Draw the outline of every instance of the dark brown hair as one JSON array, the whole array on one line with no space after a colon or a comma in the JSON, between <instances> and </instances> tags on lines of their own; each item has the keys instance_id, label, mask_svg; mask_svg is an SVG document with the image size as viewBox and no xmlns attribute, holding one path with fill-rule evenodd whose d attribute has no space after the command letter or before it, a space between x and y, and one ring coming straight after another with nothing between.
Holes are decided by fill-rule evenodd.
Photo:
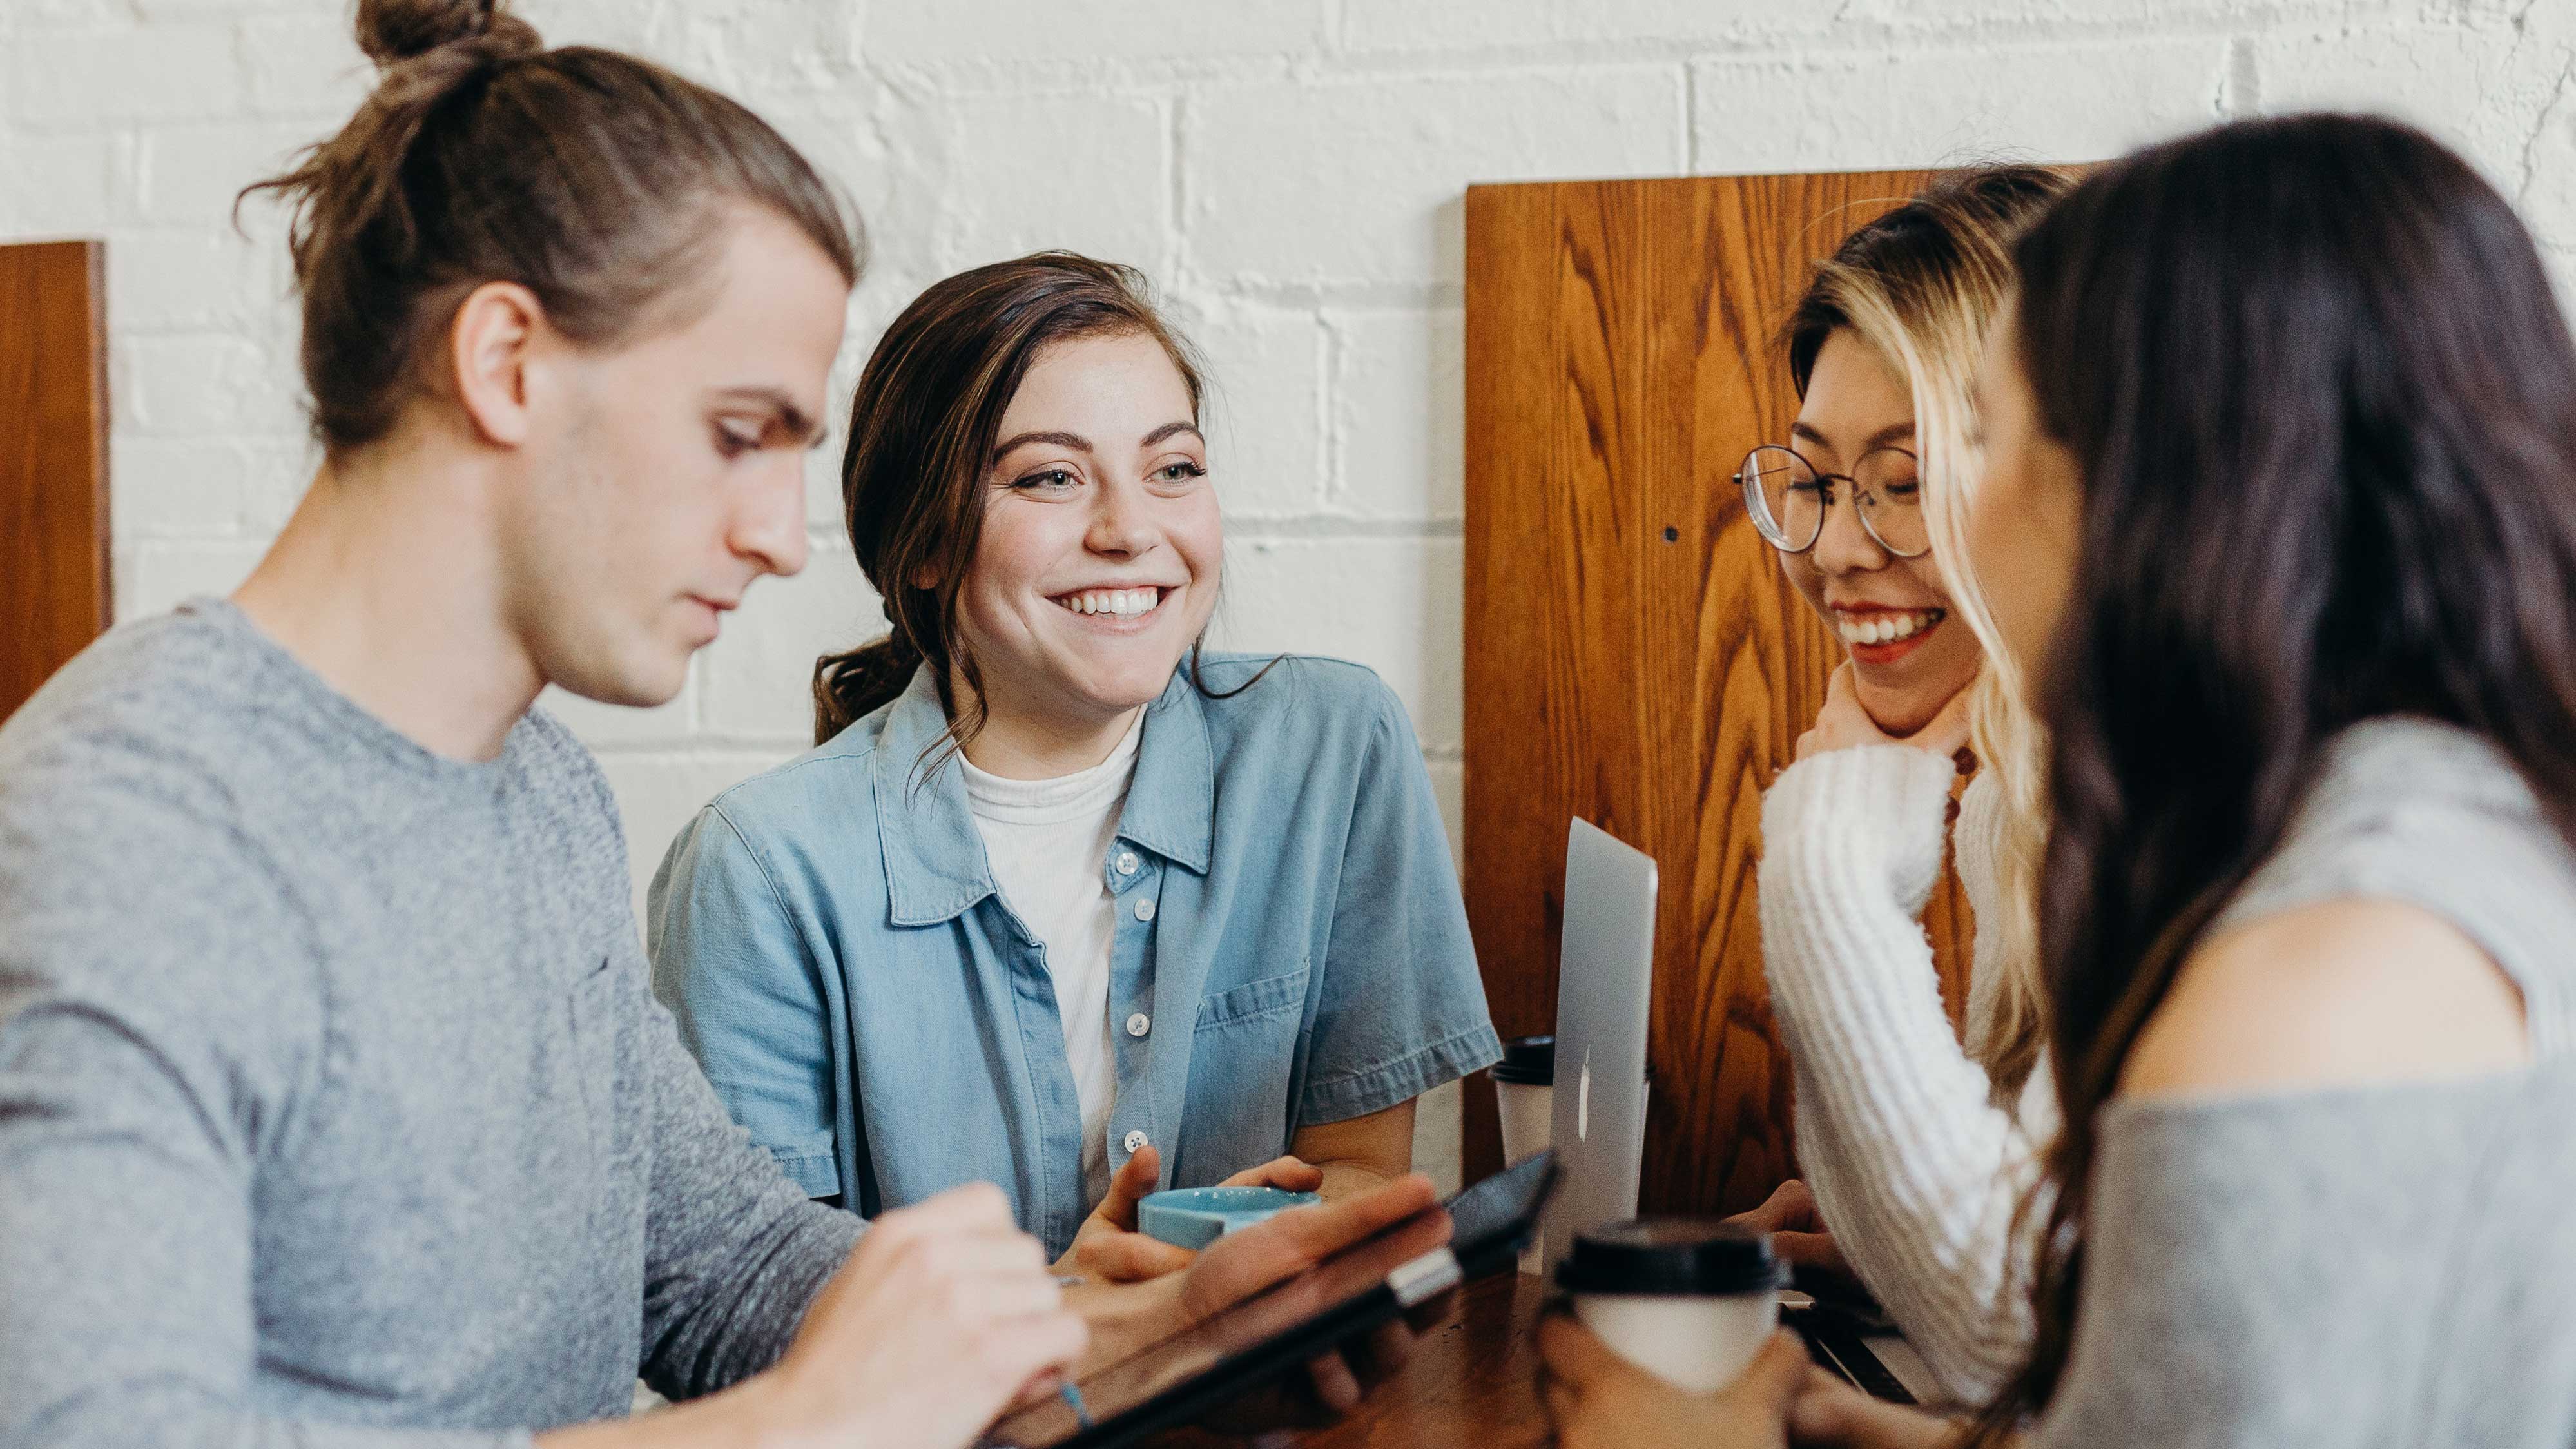
<instances>
[{"instance_id":1,"label":"dark brown hair","mask_svg":"<svg viewBox=\"0 0 2576 1449\"><path fill-rule=\"evenodd\" d=\"M582 46L551 50L500 0L359 0L357 42L380 67L379 85L337 135L306 150L293 170L244 189L281 193L293 207L290 242L303 310L301 360L319 440L335 455L382 439L415 395L445 383L432 361L455 309L475 287L494 281L518 282L539 298L549 324L583 345L609 346L648 326L682 323L696 304L731 201L766 207L799 228L854 282L861 264L855 218L794 148L751 112L724 96L634 57Z\"/></svg>"},{"instance_id":2,"label":"dark brown hair","mask_svg":"<svg viewBox=\"0 0 2576 1449\"><path fill-rule=\"evenodd\" d=\"M2099 1112L2200 933L2283 838L2329 740L2356 721L2403 713L2475 731L2513 762L2561 833L2576 841L2576 518L2564 505L2576 467L2576 352L2533 241L2505 201L2457 157L2417 131L2379 119L2309 116L2240 123L2138 153L2083 182L2018 244L2020 360L2045 431L2074 455L2083 491L2078 589L2045 667L2052 823L2041 880L2040 919L2063 1128L2045 1162L2055 1194L2039 1244L2034 1358L1980 1427L1991 1443L2057 1391L2074 1343Z\"/></svg>"},{"instance_id":3,"label":"dark brown hair","mask_svg":"<svg viewBox=\"0 0 2576 1449\"><path fill-rule=\"evenodd\" d=\"M962 749L982 724L980 673L960 633L957 599L979 543L992 455L1004 414L1035 359L1051 344L1087 337L1140 333L1158 342L1180 372L1196 416L1204 400L1203 372L1190 345L1160 314L1144 276L1131 268L1059 250L977 267L932 285L893 322L864 367L856 389L842 470L847 528L859 566L880 595L891 632L859 648L819 658L813 680L817 744L901 695L924 662L930 665L949 721L948 747ZM961 707L951 688L952 670L977 696ZM1198 649L1192 646L1192 678L1198 680Z\"/></svg>"}]
</instances>

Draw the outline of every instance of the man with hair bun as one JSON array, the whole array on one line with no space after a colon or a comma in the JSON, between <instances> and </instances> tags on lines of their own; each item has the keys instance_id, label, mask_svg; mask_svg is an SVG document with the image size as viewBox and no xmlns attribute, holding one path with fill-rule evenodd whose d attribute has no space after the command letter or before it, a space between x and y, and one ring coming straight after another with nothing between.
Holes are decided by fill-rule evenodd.
<instances>
[{"instance_id":1,"label":"man with hair bun","mask_svg":"<svg viewBox=\"0 0 2576 1449\"><path fill-rule=\"evenodd\" d=\"M625 1443L959 1445L1054 1376L1235 1300L1431 1203L1420 1177L1245 1233L1153 1284L1067 1291L987 1183L863 1223L806 1198L728 1119L649 991L615 804L594 759L533 701L547 684L614 704L665 703L751 583L804 564L803 470L860 259L853 225L836 196L782 138L737 103L640 60L592 48L551 49L491 0L361 0L357 34L382 76L349 124L265 188L291 203L305 378L324 459L294 517L239 591L122 627L83 652L0 730L0 1444L406 1446ZM639 1373L680 1408L616 1424Z\"/></svg>"}]
</instances>

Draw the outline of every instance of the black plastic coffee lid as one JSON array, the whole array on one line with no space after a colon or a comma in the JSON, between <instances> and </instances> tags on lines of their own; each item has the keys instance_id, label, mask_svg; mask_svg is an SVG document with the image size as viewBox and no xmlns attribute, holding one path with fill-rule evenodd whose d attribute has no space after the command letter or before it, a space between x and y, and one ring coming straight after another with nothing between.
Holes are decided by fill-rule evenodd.
<instances>
[{"instance_id":1,"label":"black plastic coffee lid","mask_svg":"<svg viewBox=\"0 0 2576 1449\"><path fill-rule=\"evenodd\" d=\"M1711 1296L1767 1291L1784 1285L1788 1277L1764 1233L1712 1219L1662 1217L1633 1219L1604 1225L1580 1234L1557 1270L1558 1285L1570 1293Z\"/></svg>"},{"instance_id":2,"label":"black plastic coffee lid","mask_svg":"<svg viewBox=\"0 0 2576 1449\"><path fill-rule=\"evenodd\" d=\"M1528 1085L1553 1085L1556 1040L1551 1034L1516 1038L1506 1042L1501 1060L1492 1069L1492 1078L1498 1082Z\"/></svg>"}]
</instances>

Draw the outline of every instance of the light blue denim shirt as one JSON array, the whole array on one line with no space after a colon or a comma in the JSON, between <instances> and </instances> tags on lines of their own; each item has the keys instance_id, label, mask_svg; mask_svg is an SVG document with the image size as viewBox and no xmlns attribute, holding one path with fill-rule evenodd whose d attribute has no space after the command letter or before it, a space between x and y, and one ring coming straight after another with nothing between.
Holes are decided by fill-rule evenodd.
<instances>
[{"instance_id":1,"label":"light blue denim shirt","mask_svg":"<svg viewBox=\"0 0 2576 1449\"><path fill-rule=\"evenodd\" d=\"M836 1195L869 1216L975 1179L1001 1184L1023 1225L1060 1255L1085 1217L1080 1109L1042 946L997 893L956 761L920 772L946 721L927 671L903 695L809 753L720 794L673 843L652 885L647 923L657 988L732 1114L814 1197ZM1362 666L1292 655L1234 698L1209 698L1180 670L1146 716L1132 785L1101 875L1116 902L1110 1010L1117 1089L1107 1148L1113 1169L1147 1141L1161 1149L1162 1187L1205 1185L1284 1152L1298 1128L1379 1112L1498 1059L1455 872L1415 735L1393 694ZM1269 659L1209 654L1201 672L1211 692L1242 686Z\"/></svg>"}]
</instances>

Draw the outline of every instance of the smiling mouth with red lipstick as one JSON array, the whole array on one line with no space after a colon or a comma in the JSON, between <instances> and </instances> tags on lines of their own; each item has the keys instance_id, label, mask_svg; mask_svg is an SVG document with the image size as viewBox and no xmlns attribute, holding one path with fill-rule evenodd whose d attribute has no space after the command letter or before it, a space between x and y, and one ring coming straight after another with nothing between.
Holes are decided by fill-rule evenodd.
<instances>
[{"instance_id":1,"label":"smiling mouth with red lipstick","mask_svg":"<svg viewBox=\"0 0 2576 1449\"><path fill-rule=\"evenodd\" d=\"M1855 661L1872 667L1893 664L1917 650L1948 617L1945 608L1904 609L1866 601L1830 604L1837 634Z\"/></svg>"}]
</instances>

